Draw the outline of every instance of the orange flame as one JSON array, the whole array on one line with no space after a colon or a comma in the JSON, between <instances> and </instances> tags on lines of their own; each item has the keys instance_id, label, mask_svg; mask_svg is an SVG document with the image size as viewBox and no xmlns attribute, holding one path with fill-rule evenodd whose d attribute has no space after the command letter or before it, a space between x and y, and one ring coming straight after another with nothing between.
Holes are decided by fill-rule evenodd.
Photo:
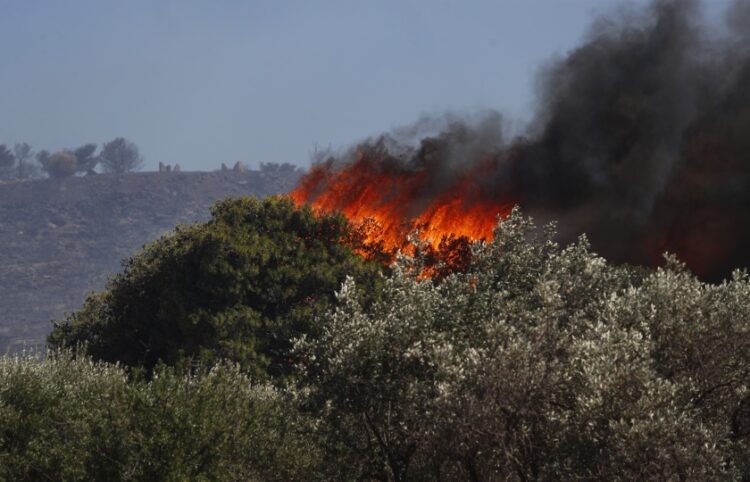
<instances>
[{"instance_id":1,"label":"orange flame","mask_svg":"<svg viewBox=\"0 0 750 482\"><path fill-rule=\"evenodd\" d=\"M297 205L308 203L318 212L340 212L357 226L369 226L374 228L364 230L365 244L380 246L382 250L391 253L408 248L407 236L417 228L419 240L437 251L451 245L447 240L463 238L470 241L491 239L498 216L507 217L515 203L510 200L499 201L482 194L479 184L483 173L491 169L490 161L475 167L462 175L435 194L430 188L435 179L430 179L426 170L411 170L394 168L360 153L354 162L336 171L329 165L320 165L313 168L289 195Z\"/></svg>"}]
</instances>

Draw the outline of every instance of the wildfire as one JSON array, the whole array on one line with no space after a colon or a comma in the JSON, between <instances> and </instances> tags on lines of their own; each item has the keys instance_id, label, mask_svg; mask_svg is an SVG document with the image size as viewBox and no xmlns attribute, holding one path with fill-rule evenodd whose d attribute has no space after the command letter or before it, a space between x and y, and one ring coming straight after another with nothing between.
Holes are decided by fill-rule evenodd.
<instances>
[{"instance_id":1,"label":"wildfire","mask_svg":"<svg viewBox=\"0 0 750 482\"><path fill-rule=\"evenodd\" d=\"M378 246L381 251L393 253L400 249L409 249L408 236L416 230L420 241L436 252L456 249L456 240L472 241L491 238L498 216L506 217L510 212L514 202L499 202L483 194L477 182L481 178L482 170L491 167L480 165L448 182L443 181L439 192L434 189L435 181L427 169L406 169L360 152L354 162L338 170L327 164L315 166L290 195L297 205L308 203L319 212L342 212L354 225L362 227L366 245Z\"/></svg>"}]
</instances>

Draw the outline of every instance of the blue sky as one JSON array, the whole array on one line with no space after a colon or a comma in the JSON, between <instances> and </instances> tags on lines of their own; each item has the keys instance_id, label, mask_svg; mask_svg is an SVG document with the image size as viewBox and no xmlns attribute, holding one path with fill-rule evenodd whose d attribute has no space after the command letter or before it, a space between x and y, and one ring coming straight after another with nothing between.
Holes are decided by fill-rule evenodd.
<instances>
[{"instance_id":1,"label":"blue sky","mask_svg":"<svg viewBox=\"0 0 750 482\"><path fill-rule=\"evenodd\" d=\"M272 161L306 165L314 145L340 147L411 122L424 115L498 108L514 119L530 118L533 109L534 77L540 66L579 44L594 15L613 11L621 3L609 0L469 0L331 1L143 0L0 0L0 143L29 142L35 148L57 149L124 136L137 143L146 160L145 169L154 169L158 162L180 163L185 170L210 170L242 159L250 165ZM715 0L707 3L712 12L727 1Z\"/></svg>"}]
</instances>

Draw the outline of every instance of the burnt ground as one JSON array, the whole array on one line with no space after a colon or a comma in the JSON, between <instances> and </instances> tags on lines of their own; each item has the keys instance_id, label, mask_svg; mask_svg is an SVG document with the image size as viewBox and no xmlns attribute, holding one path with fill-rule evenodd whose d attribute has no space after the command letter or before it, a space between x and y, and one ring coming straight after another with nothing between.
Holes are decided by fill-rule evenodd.
<instances>
[{"instance_id":1,"label":"burnt ground","mask_svg":"<svg viewBox=\"0 0 750 482\"><path fill-rule=\"evenodd\" d=\"M249 195L260 196L288 192L296 184L297 174L283 173L218 171L214 172L156 172L121 174L104 174L60 180L43 180L0 184L0 352L16 351L23 347L37 347L42 345L51 328L51 321L79 308L89 292L103 289L108 276L120 270L122 260L134 254L145 244L172 230L178 224L187 224L209 219L209 207L218 199Z\"/></svg>"}]
</instances>

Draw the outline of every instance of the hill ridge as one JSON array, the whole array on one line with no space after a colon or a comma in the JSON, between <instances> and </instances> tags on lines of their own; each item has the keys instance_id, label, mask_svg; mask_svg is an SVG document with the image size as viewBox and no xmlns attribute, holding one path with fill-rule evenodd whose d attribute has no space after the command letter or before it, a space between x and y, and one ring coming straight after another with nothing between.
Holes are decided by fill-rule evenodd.
<instances>
[{"instance_id":1,"label":"hill ridge","mask_svg":"<svg viewBox=\"0 0 750 482\"><path fill-rule=\"evenodd\" d=\"M208 219L210 206L216 201L227 197L272 195L291 191L298 179L298 172L216 171L212 172L143 172L123 174L104 174L64 179L50 179L0 184L0 336L0 352L17 351L22 347L42 345L53 320L79 308L88 293L102 289L108 277L118 271L122 260L132 255L145 244L172 230L177 224L189 224Z\"/></svg>"}]
</instances>

